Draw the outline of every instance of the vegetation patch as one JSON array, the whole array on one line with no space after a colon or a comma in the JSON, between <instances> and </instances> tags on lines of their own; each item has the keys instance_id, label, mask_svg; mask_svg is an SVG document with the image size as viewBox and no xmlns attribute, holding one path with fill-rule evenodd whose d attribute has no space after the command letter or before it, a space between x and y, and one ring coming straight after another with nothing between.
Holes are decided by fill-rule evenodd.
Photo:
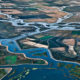
<instances>
[{"instance_id":1,"label":"vegetation patch","mask_svg":"<svg viewBox=\"0 0 80 80\"><path fill-rule=\"evenodd\" d=\"M43 56L48 57L46 52L42 53L38 53L32 55L34 56Z\"/></svg>"},{"instance_id":2,"label":"vegetation patch","mask_svg":"<svg viewBox=\"0 0 80 80\"><path fill-rule=\"evenodd\" d=\"M80 35L80 31L72 31L72 35Z\"/></svg>"},{"instance_id":3,"label":"vegetation patch","mask_svg":"<svg viewBox=\"0 0 80 80\"><path fill-rule=\"evenodd\" d=\"M11 53L6 50L6 47L2 47L0 46L1 47L0 50L0 65L13 65L24 64L28 64L26 63L31 64L45 64L45 61L40 59L33 59L25 57L23 54L19 54Z\"/></svg>"},{"instance_id":4,"label":"vegetation patch","mask_svg":"<svg viewBox=\"0 0 80 80\"><path fill-rule=\"evenodd\" d=\"M73 6L71 7L67 7L63 10L65 11L70 12L80 12L80 6Z\"/></svg>"},{"instance_id":5,"label":"vegetation patch","mask_svg":"<svg viewBox=\"0 0 80 80\"><path fill-rule=\"evenodd\" d=\"M5 69L0 69L0 80L4 75L5 77L6 73Z\"/></svg>"},{"instance_id":6,"label":"vegetation patch","mask_svg":"<svg viewBox=\"0 0 80 80\"><path fill-rule=\"evenodd\" d=\"M43 36L45 37L41 37L40 40L47 40L54 37L52 36Z\"/></svg>"},{"instance_id":7,"label":"vegetation patch","mask_svg":"<svg viewBox=\"0 0 80 80\"><path fill-rule=\"evenodd\" d=\"M17 59L17 56L6 56L5 59L6 64L15 64Z\"/></svg>"}]
</instances>

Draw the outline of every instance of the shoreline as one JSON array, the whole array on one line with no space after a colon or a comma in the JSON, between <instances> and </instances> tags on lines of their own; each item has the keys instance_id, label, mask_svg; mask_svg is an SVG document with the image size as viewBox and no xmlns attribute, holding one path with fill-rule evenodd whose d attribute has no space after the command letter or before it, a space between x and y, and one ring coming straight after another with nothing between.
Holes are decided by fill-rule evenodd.
<instances>
[{"instance_id":1,"label":"shoreline","mask_svg":"<svg viewBox=\"0 0 80 80\"><path fill-rule=\"evenodd\" d=\"M8 69L8 70L7 74L3 76L0 80L1 80L6 76L12 71L12 68L0 68L1 69Z\"/></svg>"},{"instance_id":2,"label":"shoreline","mask_svg":"<svg viewBox=\"0 0 80 80\"><path fill-rule=\"evenodd\" d=\"M52 59L58 62L63 62L70 63L71 65L71 63L80 65L80 63L71 61L64 61L55 59L52 55L51 51L49 49L49 53L51 58Z\"/></svg>"},{"instance_id":3,"label":"shoreline","mask_svg":"<svg viewBox=\"0 0 80 80\"><path fill-rule=\"evenodd\" d=\"M48 65L48 61L47 61L43 59L37 58L30 58L25 55L25 53L16 53L9 51L8 46L6 46L6 50L12 54L22 54L25 58L37 60L42 60L46 63L44 64L31 64L33 63L29 64L31 63L26 63L13 65L0 65L1 66L15 66L27 64L26 65L28 64L33 65ZM0 44L1 44L1 43L0 42Z\"/></svg>"},{"instance_id":4,"label":"shoreline","mask_svg":"<svg viewBox=\"0 0 80 80\"><path fill-rule=\"evenodd\" d=\"M14 53L14 54L23 54L25 58L28 58L28 59L36 59L36 60L39 60L40 59L40 60L44 60L46 64L29 64L29 63L25 63L25 64L10 65L10 66L9 65L0 65L1 66L3 67L3 66L7 66L8 67L9 66L9 67L18 66L19 65L26 65L29 64L29 65L49 65L49 62L43 59L40 59L40 58L30 58L26 56L26 54L25 53L14 53L14 52L9 51L9 47L7 45L6 48L8 52L10 52L10 53ZM73 64L77 64L80 65L80 63L77 63L77 62L72 62L72 61L62 61L62 60L57 60L55 58L53 58L52 54L51 54L51 51L49 49L47 49L48 50L48 53L51 59L54 60L55 62L63 62L63 63L66 62L66 63L70 63L70 64L73 63ZM43 32L50 31L50 30L55 30L56 29L56 30L60 30L60 29L54 28L55 26L53 25L53 28L52 27L49 29L48 30L45 30L40 32L38 31L39 28L37 28L36 32L32 32L31 34L29 34L29 37L30 35L39 34L39 33L43 33ZM56 23L59 23L62 22L65 18L69 18L70 16L69 16L70 14L69 14L65 16L60 18L58 18L58 20L55 23L51 23L51 24L56 24ZM5 14L6 15L12 20L12 21L9 20L9 21L6 21L12 23L13 26L15 24L16 25L16 23L15 22L11 22L15 20L17 22L19 21L11 17L11 15ZM19 47L19 49L21 50L20 46L18 45L18 43L16 42L16 40L18 40L21 39L22 37L21 37L19 39L15 37L13 38L14 40L13 41L15 41L16 42L16 46ZM45 23L45 24L49 24L44 22L38 22L38 23ZM7 74L3 78L9 74L11 71ZM23 20L19 19L21 21L23 22ZM3 39L1 42L6 39ZM61 11L65 12L65 11L62 10ZM32 23L35 23L35 22L32 22ZM68 12L66 12L67 14ZM3 22L5 22L4 20ZM65 31L66 29L64 29ZM26 36L24 36L25 38ZM63 20L61 21L61 20ZM29 24L30 22L28 24ZM1 45L1 43L0 44ZM1 13L0 14L1 14ZM4 13L3 13L4 14ZM50 23L49 23L50 24ZM22 25L21 25L22 26ZM73 29L74 30L74 29ZM78 29L79 30L79 29ZM18 36L19 37L19 36ZM12 40L12 39L11 39ZM11 68L12 69L12 68Z\"/></svg>"}]
</instances>

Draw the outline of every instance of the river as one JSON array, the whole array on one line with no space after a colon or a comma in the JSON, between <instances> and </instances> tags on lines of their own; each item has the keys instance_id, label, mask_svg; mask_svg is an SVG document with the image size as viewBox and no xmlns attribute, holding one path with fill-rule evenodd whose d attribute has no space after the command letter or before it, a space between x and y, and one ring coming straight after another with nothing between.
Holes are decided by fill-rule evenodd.
<instances>
[{"instance_id":1,"label":"river","mask_svg":"<svg viewBox=\"0 0 80 80\"><path fill-rule=\"evenodd\" d=\"M57 22L55 23L51 23L50 25L50 29L44 31L40 31L38 27L36 25L35 27L37 28L35 32L29 33L27 35L25 34L21 34L23 35L10 39L0 39L0 43L4 46L8 46L8 50L11 52L16 53L14 54L19 53L24 53L27 57L31 58L35 58L42 59L48 61L48 65L42 65L26 64L15 65L9 66L4 65L6 66L0 66L0 68L12 67L13 69L11 72L14 70L18 71L14 73L16 74L13 74L12 77L13 77L17 75L23 71L24 71L24 67L28 68L30 70L30 74L27 76L23 78L20 79L23 80L74 80L70 78L66 78L63 76L64 72L65 72L68 77L69 74L66 69L62 68L63 70L64 71L58 70L53 69L55 68L59 69L57 68L57 64L61 62L67 64L80 65L77 63L66 61L60 61L56 60L53 58L52 57L52 56L49 50L47 49L41 48L29 49L21 50L19 46L16 42L16 40L23 38L28 36L40 33L48 31L53 29L58 30L75 30L75 28L71 27L65 27L61 29L57 26L54 26L54 24L57 24L63 21L63 20L68 18L72 16L73 15L69 13L69 14L63 17L64 18L59 18ZM33 24L36 22L32 22L26 23L22 21L24 20L20 19L16 19L11 17L13 16L6 14L5 14L1 12L0 13L0 14L5 15L7 16L8 20L0 20L0 21L4 22L8 22L12 23L12 25L17 27L20 26L28 26L29 24ZM38 57L40 56L33 56L31 55L36 53L34 52L31 54L29 54L29 51L36 51L34 50L39 50L41 51L37 53L41 53L46 51L48 56L49 57L42 56ZM1 80L10 80L8 79L12 78L7 76L11 74L10 73ZM42 24L46 27L47 27L46 25L50 23L37 22L40 24ZM41 68L38 70L32 70L32 68ZM23 24L24 25L18 25L19 22ZM15 47L16 49L18 50L14 51ZM47 68L52 68L51 70ZM13 42L11 45L10 42ZM61 7L61 11L63 10ZM49 65L51 64L53 63L53 65ZM25 73L21 74L24 75L24 74ZM13 79L16 80L18 79Z\"/></svg>"}]
</instances>

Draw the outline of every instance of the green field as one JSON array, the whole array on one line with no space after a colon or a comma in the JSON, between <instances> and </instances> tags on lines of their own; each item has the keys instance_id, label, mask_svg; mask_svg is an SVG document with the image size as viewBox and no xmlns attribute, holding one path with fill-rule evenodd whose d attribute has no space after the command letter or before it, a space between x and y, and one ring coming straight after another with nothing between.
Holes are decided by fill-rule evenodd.
<instances>
[{"instance_id":1,"label":"green field","mask_svg":"<svg viewBox=\"0 0 80 80\"><path fill-rule=\"evenodd\" d=\"M6 71L4 69L0 69L0 80L5 74L6 76Z\"/></svg>"},{"instance_id":2,"label":"green field","mask_svg":"<svg viewBox=\"0 0 80 80\"><path fill-rule=\"evenodd\" d=\"M17 56L6 56L5 58L5 62L8 64L15 64L17 59Z\"/></svg>"},{"instance_id":3,"label":"green field","mask_svg":"<svg viewBox=\"0 0 80 80\"><path fill-rule=\"evenodd\" d=\"M47 40L53 37L54 36L43 36L45 37L41 37L40 40Z\"/></svg>"},{"instance_id":4,"label":"green field","mask_svg":"<svg viewBox=\"0 0 80 80\"><path fill-rule=\"evenodd\" d=\"M80 35L80 31L72 31L72 35Z\"/></svg>"}]
</instances>

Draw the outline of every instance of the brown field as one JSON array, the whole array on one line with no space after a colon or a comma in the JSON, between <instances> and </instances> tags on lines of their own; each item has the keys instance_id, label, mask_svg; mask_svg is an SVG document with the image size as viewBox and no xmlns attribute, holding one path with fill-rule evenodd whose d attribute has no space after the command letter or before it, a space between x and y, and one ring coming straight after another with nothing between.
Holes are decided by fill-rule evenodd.
<instances>
[{"instance_id":1,"label":"brown field","mask_svg":"<svg viewBox=\"0 0 80 80\"><path fill-rule=\"evenodd\" d=\"M35 18L33 19L33 18L30 18L30 19L24 19L25 22L47 22L47 23L55 23L58 20L58 18L64 17L66 15L68 14L62 11L61 11L57 8L56 7L49 7L49 6L47 6L45 4L47 4L45 1L42 0L34 0L34 3L31 3L31 1L33 2L33 0L15 0L14 3L9 2L9 3L5 3L4 1L3 3L0 4L4 6L7 6L7 7L10 6L11 7L11 6L17 6L16 9L8 9L8 8L5 9L0 9L0 11L2 11L3 13L6 13L6 14L16 15L13 17L18 18L18 16L28 16L28 15L41 15L41 14L45 14L46 16L50 16L48 18L47 17L46 18L39 18L37 19L37 18ZM23 8L20 8L20 6L23 6L24 5L24 7L28 6L28 10L27 10L26 9L24 10ZM23 2L24 4L18 4L17 2L20 2L20 1ZM38 10L30 10L29 8L34 8ZM19 7L19 9L17 10L17 8ZM24 5L24 4L27 4L27 5ZM28 2L29 4L27 4ZM33 4L36 3L36 4ZM30 3L29 2L30 2ZM39 17L40 17L40 16Z\"/></svg>"},{"instance_id":2,"label":"brown field","mask_svg":"<svg viewBox=\"0 0 80 80\"><path fill-rule=\"evenodd\" d=\"M55 0L55 2L53 3L59 4L63 4L76 5L80 5L80 0Z\"/></svg>"},{"instance_id":3,"label":"brown field","mask_svg":"<svg viewBox=\"0 0 80 80\"><path fill-rule=\"evenodd\" d=\"M31 0L16 0L14 1L26 2L33 1Z\"/></svg>"},{"instance_id":4,"label":"brown field","mask_svg":"<svg viewBox=\"0 0 80 80\"><path fill-rule=\"evenodd\" d=\"M80 22L80 12L76 12L78 13L75 13L75 15L63 21L64 22L68 23L69 22Z\"/></svg>"},{"instance_id":5,"label":"brown field","mask_svg":"<svg viewBox=\"0 0 80 80\"><path fill-rule=\"evenodd\" d=\"M0 18L5 19L7 19L7 16L3 15L0 15Z\"/></svg>"},{"instance_id":6,"label":"brown field","mask_svg":"<svg viewBox=\"0 0 80 80\"><path fill-rule=\"evenodd\" d=\"M74 46L75 44L75 39L64 39L63 42L64 44Z\"/></svg>"},{"instance_id":7,"label":"brown field","mask_svg":"<svg viewBox=\"0 0 80 80\"><path fill-rule=\"evenodd\" d=\"M1 3L0 5L5 6L15 6L15 4L11 3Z\"/></svg>"},{"instance_id":8,"label":"brown field","mask_svg":"<svg viewBox=\"0 0 80 80\"><path fill-rule=\"evenodd\" d=\"M1 12L8 14L22 14L22 12L16 9L0 9Z\"/></svg>"},{"instance_id":9,"label":"brown field","mask_svg":"<svg viewBox=\"0 0 80 80\"><path fill-rule=\"evenodd\" d=\"M65 51L65 47L60 47L56 48L50 48L53 50L64 51Z\"/></svg>"},{"instance_id":10,"label":"brown field","mask_svg":"<svg viewBox=\"0 0 80 80\"><path fill-rule=\"evenodd\" d=\"M61 11L60 12L58 8L54 8L46 6L43 6L39 5L40 7L39 11L40 11L40 12L34 12L33 11L33 15L34 13L37 14L41 14L39 13L41 12L44 13L49 16L53 18L40 19L32 19L26 20L26 19L23 21L28 22L42 22L53 23L57 21L58 19L59 18L64 17L64 16L68 14L66 13Z\"/></svg>"},{"instance_id":11,"label":"brown field","mask_svg":"<svg viewBox=\"0 0 80 80\"><path fill-rule=\"evenodd\" d=\"M33 35L37 38L43 37L48 35L55 36L61 36L66 37L64 36L69 37L71 37L71 32L73 31L68 31L58 30L60 31L56 30L51 30L49 31L45 33L45 32L39 34Z\"/></svg>"}]
</instances>

